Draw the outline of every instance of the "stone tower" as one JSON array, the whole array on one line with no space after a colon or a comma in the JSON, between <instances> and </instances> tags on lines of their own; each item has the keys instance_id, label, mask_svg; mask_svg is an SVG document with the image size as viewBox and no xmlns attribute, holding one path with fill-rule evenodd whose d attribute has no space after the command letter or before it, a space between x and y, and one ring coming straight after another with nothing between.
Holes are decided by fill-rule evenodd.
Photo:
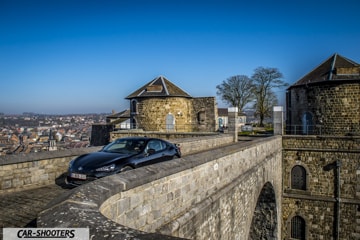
<instances>
[{"instance_id":1,"label":"stone tower","mask_svg":"<svg viewBox=\"0 0 360 240\"><path fill-rule=\"evenodd\" d=\"M360 133L360 65L357 63L338 54L334 54L309 73L288 88L287 95L287 133L300 134L359 135Z\"/></svg>"},{"instance_id":2,"label":"stone tower","mask_svg":"<svg viewBox=\"0 0 360 240\"><path fill-rule=\"evenodd\" d=\"M283 136L283 185L282 214L283 218L282 227L282 239L360 239L360 134L360 65L336 53L328 59L298 81L289 88L287 94L287 134L292 134Z\"/></svg>"},{"instance_id":3,"label":"stone tower","mask_svg":"<svg viewBox=\"0 0 360 240\"><path fill-rule=\"evenodd\" d=\"M130 100L130 118L132 128L139 128L145 131L154 131L167 132L171 131L182 132L203 131L207 131L211 132L216 131L217 110L215 97L210 97L194 98L163 76L159 76L146 84L125 98Z\"/></svg>"}]
</instances>

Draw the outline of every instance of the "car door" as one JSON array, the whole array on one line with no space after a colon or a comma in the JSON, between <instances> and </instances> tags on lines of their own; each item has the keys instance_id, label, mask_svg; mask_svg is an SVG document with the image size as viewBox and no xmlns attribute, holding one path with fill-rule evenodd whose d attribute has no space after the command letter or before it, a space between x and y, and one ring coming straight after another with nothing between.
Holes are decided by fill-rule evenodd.
<instances>
[{"instance_id":1,"label":"car door","mask_svg":"<svg viewBox=\"0 0 360 240\"><path fill-rule=\"evenodd\" d=\"M157 163L166 160L166 146L161 140L155 139L151 139L153 140L150 140L145 148L145 153L144 158L142 161L142 165L147 165Z\"/></svg>"}]
</instances>

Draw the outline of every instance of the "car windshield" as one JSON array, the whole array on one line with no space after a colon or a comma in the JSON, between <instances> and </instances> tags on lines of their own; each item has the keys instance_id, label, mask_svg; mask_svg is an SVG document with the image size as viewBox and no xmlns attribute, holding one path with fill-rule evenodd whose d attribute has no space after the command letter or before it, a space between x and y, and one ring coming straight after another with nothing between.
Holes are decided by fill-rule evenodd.
<instances>
[{"instance_id":1,"label":"car windshield","mask_svg":"<svg viewBox=\"0 0 360 240\"><path fill-rule=\"evenodd\" d=\"M118 153L129 154L135 154L141 152L143 149L146 141L134 139L118 139L103 148L103 151L106 152Z\"/></svg>"}]
</instances>

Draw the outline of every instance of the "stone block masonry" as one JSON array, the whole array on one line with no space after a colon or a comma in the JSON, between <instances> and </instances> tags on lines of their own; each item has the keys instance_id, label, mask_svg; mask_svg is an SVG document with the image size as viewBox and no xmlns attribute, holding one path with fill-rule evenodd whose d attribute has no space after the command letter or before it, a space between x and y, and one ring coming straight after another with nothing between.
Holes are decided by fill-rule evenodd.
<instances>
[{"instance_id":1,"label":"stone block masonry","mask_svg":"<svg viewBox=\"0 0 360 240\"><path fill-rule=\"evenodd\" d=\"M337 203L336 194L339 189L340 219L339 218L340 233L340 239L360 239L360 230L359 226L360 220L360 137L342 136L283 136L283 185L284 189L283 194L283 237L289 237L291 219L295 216L300 216L305 220L306 226L306 233L307 239L332 239L336 231L336 225L334 222L337 216ZM300 166L304 168L306 172L306 189L293 189L291 183L292 170L294 166ZM341 161L339 180L336 176L336 171L334 167L326 171L326 166L333 166L337 161Z\"/></svg>"}]
</instances>

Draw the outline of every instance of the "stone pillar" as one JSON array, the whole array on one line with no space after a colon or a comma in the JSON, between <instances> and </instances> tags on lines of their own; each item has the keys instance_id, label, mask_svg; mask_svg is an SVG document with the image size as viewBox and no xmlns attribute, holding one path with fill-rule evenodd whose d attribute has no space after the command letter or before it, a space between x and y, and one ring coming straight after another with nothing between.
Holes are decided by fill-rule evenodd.
<instances>
[{"instance_id":1,"label":"stone pillar","mask_svg":"<svg viewBox=\"0 0 360 240\"><path fill-rule=\"evenodd\" d=\"M273 121L274 135L283 135L283 107L281 106L274 106L273 109Z\"/></svg>"},{"instance_id":2,"label":"stone pillar","mask_svg":"<svg viewBox=\"0 0 360 240\"><path fill-rule=\"evenodd\" d=\"M232 108L228 108L228 132L234 136L234 142L237 142L238 140L238 108L236 107L230 107Z\"/></svg>"}]
</instances>

